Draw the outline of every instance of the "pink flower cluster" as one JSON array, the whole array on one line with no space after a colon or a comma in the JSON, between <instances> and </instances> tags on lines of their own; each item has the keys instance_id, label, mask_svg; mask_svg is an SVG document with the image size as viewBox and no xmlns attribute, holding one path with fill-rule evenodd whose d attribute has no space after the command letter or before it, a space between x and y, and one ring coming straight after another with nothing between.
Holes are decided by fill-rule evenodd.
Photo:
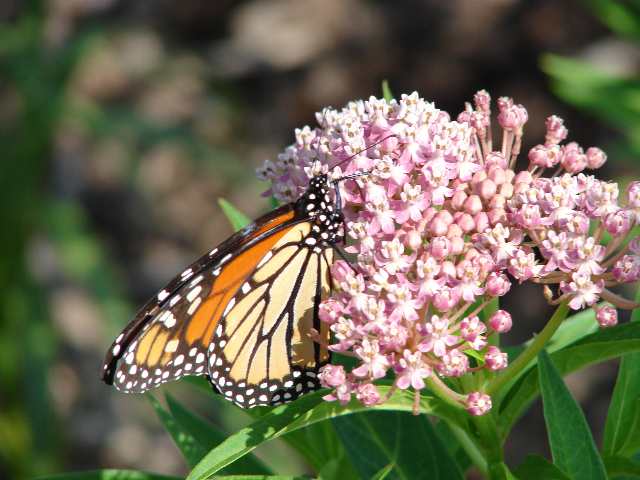
<instances>
[{"instance_id":1,"label":"pink flower cluster","mask_svg":"<svg viewBox=\"0 0 640 480\"><path fill-rule=\"evenodd\" d=\"M548 117L545 143L530 149L527 169L516 172L524 125L529 118L525 108L504 97L497 100L497 120L502 130L501 145L493 145L489 94L482 90L455 120L414 93L391 101L374 98L349 103L343 110L326 109L317 115L319 127L296 130L296 142L273 162L267 161L258 175L273 184L269 193L281 201L293 201L305 190L309 177L320 168L336 177L366 171L368 175L341 183L349 244L345 251L355 256L354 266L338 260L331 269L337 291L321 305L321 319L329 324L335 341L330 349L357 357L358 366L347 373L342 366L326 366L320 377L324 385L334 390L328 399L346 402L354 396L367 406L384 401L373 382L392 374L394 388L419 392L430 383L446 389L474 415L482 415L491 408L491 399L482 392L455 392L441 380L480 370L496 372L507 367L507 355L489 343L488 336L509 331L513 319L504 309L482 318L482 309L493 299L507 294L514 281L543 283L550 303L568 302L572 310L594 305L600 298L624 309L635 305L613 293L609 287L640 279L640 240L629 238L632 227L640 221L640 182L633 183L621 200L617 184L598 180L584 171L601 167L607 156L595 146L584 150L574 142L563 144L568 132L559 117ZM606 305L597 311L597 320L603 326L616 325L616 309ZM557 285L556 299L548 285Z\"/></svg>"}]
</instances>

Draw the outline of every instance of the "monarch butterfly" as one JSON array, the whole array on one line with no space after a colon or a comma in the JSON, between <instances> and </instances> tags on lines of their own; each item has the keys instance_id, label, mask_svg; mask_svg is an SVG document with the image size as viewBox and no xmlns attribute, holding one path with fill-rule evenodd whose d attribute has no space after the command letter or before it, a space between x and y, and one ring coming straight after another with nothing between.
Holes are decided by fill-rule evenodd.
<instances>
[{"instance_id":1,"label":"monarch butterfly","mask_svg":"<svg viewBox=\"0 0 640 480\"><path fill-rule=\"evenodd\" d=\"M121 391L139 393L186 375L204 375L224 397L245 408L283 403L320 387L318 377L319 369L329 361L330 354L326 347L330 330L318 318L319 304L332 288L330 270L336 245L344 240L342 205L337 182L355 175L332 181L325 173L312 176L305 192L297 201L283 206L261 217L197 260L176 277L141 309L132 321L114 341L107 353L103 370L103 380ZM325 342L316 342L310 337L313 328ZM332 188L335 192L335 202L330 195Z\"/></svg>"}]
</instances>

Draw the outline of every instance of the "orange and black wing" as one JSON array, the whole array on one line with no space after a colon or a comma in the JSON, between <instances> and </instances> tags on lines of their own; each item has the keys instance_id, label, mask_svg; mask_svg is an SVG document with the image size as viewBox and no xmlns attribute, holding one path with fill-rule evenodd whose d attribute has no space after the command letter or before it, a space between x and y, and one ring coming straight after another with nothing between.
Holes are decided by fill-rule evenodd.
<instances>
[{"instance_id":1,"label":"orange and black wing","mask_svg":"<svg viewBox=\"0 0 640 480\"><path fill-rule=\"evenodd\" d=\"M328 270L331 260L331 248L313 248L304 241L311 227L307 219L297 219L292 205L287 205L263 217L196 261L147 304L111 346L105 362L103 378L125 392L141 392L186 375L210 375L217 388L239 404L242 387L248 406L278 402L276 390L269 390L266 402L262 393L252 398L248 381L256 382L254 372L265 370L256 387L267 381L269 389L279 380L280 398L284 396L290 378L297 378L305 371L312 372L312 379L302 388L297 381L291 393L317 387L316 371L329 357L308 336L310 328L320 329L316 311L323 289L327 289L330 281ZM293 270L281 265L275 269L270 267L280 263L294 244L306 255L304 263L294 254L286 263L293 263L299 268L294 279L300 285L292 291L292 284L286 286L287 298L278 312L268 307L282 301L283 279L292 278ZM260 350L248 360L240 354L250 347L251 338L258 342L258 349L266 342L269 358L284 349L286 356L278 356L278 367L267 358L261 363ZM275 328L260 337L253 335L266 325L285 325L283 337L281 329ZM231 369L237 364L242 364L246 382L232 380L240 377L237 369ZM239 349L236 341L244 330L247 335ZM261 325L245 331L251 321ZM294 304L294 310L283 314L290 304ZM245 315L239 320L241 309L246 309ZM234 390L228 395L227 383ZM229 372L226 379L220 372ZM313 270L313 278L306 272Z\"/></svg>"}]
</instances>

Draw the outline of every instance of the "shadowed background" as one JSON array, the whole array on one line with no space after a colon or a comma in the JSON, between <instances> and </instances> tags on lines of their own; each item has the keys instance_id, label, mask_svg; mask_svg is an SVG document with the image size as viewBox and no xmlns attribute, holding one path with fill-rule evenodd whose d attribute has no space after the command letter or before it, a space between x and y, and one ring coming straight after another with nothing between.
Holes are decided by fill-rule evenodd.
<instances>
[{"instance_id":1,"label":"shadowed background","mask_svg":"<svg viewBox=\"0 0 640 480\"><path fill-rule=\"evenodd\" d=\"M606 149L611 159L600 176L623 180L636 175L640 138L637 73L639 64L640 15L631 26L606 16L608 1L504 0L399 1L329 0L180 1L68 0L31 1L7 0L0 2L0 220L0 478L22 478L44 473L105 467L137 468L184 475L185 465L144 397L121 395L98 381L104 350L140 305L185 265L232 233L216 201L223 196L253 218L269 208L253 169L292 142L294 128L314 123L314 113L325 106L339 107L351 99L380 95L381 80L388 79L395 95L415 91L455 116L478 88L486 88L493 96L510 95L529 109L524 151L544 138L544 118L554 113L564 117L572 140ZM615 371L614 362L569 377L569 382L599 440ZM515 321L508 342L521 342L539 329L549 312L538 289L517 288L505 302ZM538 405L516 429L506 449L511 460L520 461L529 452L548 454ZM168 387L202 414L233 430L246 420L233 407L217 412L206 398L181 385ZM259 451L284 473L306 472L305 466L285 445L276 443ZM595 69L606 79L594 83Z\"/></svg>"}]
</instances>

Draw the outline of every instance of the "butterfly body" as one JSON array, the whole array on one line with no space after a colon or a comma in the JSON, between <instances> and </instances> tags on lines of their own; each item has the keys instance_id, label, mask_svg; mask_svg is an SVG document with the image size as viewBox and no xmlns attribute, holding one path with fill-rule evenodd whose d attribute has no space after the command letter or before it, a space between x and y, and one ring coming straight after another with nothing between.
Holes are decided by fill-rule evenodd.
<instances>
[{"instance_id":1,"label":"butterfly body","mask_svg":"<svg viewBox=\"0 0 640 480\"><path fill-rule=\"evenodd\" d=\"M329 329L318 320L318 306L331 289L330 267L333 262L333 247L344 240L343 223L339 191L326 175L316 175L310 181L307 190L296 202L285 205L261 217L197 260L176 277L141 309L133 320L116 339L107 353L103 373L104 381L125 392L142 392L186 375L205 375L222 395L242 407L276 404L292 400L309 391L319 388L318 370L330 360L327 348L312 340L311 332L316 331L328 342ZM331 191L335 188L335 203L331 198Z\"/></svg>"}]
</instances>

